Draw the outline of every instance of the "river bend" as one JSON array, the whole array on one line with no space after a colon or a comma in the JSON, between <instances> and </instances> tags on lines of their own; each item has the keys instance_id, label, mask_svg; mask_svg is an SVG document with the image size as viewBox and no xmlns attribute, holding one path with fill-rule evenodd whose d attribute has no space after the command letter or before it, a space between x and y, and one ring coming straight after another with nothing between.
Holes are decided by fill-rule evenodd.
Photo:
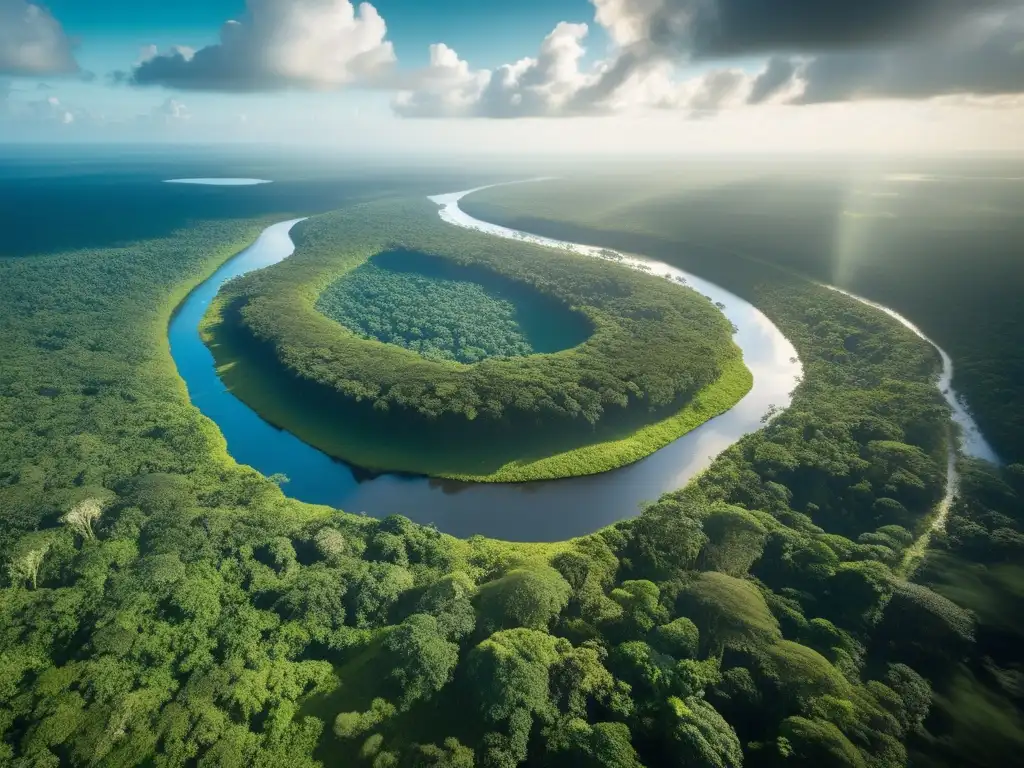
<instances>
[{"instance_id":1,"label":"river bend","mask_svg":"<svg viewBox=\"0 0 1024 768\"><path fill-rule=\"evenodd\" d=\"M186 298L168 327L171 352L194 405L221 429L233 458L267 475L282 473L290 479L282 488L292 498L380 518L396 513L459 537L478 535L514 541L557 541L583 535L639 513L640 504L684 485L741 437L762 427L762 418L774 408L786 408L802 371L794 347L758 309L723 288L664 263L579 244L551 240L473 219L460 208L457 201L473 190L430 198L440 206L440 216L450 224L601 258L611 258L626 268L638 268L692 287L720 305L736 329L734 337L755 380L751 392L732 409L635 464L596 476L517 484L478 484L385 474L371 479L267 422L227 390L217 374L213 357L199 336L199 323L224 281L284 260L295 250L288 232L301 218L268 227L254 244L230 260ZM941 384L963 430L965 451L986 443L949 386L952 367L942 349L944 370ZM881 308L911 327L910 323L886 308Z\"/></svg>"}]
</instances>

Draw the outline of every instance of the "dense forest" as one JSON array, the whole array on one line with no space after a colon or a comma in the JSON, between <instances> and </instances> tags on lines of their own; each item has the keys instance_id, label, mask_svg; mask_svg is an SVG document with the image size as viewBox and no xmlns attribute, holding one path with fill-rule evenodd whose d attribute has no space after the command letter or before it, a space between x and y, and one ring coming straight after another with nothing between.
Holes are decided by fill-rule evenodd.
<instances>
[{"instance_id":1,"label":"dense forest","mask_svg":"<svg viewBox=\"0 0 1024 768\"><path fill-rule=\"evenodd\" d=\"M566 311L564 307L524 288L516 292L514 283L488 288L467 278L462 279L458 267L421 254L391 252L379 254L330 285L317 299L316 309L366 338L405 347L428 359L472 364L491 357L521 357L536 353L561 351L583 342L590 334L591 326L583 314Z\"/></svg>"},{"instance_id":2,"label":"dense forest","mask_svg":"<svg viewBox=\"0 0 1024 768\"><path fill-rule=\"evenodd\" d=\"M749 388L727 319L704 296L657 277L610 266L597 260L458 229L441 221L433 204L418 199L369 203L311 219L296 226L297 252L286 261L229 282L222 291L206 326L212 348L226 369L239 358L251 360L246 379L231 373L233 390L263 416L307 439L297 412L305 403L316 402L321 412L314 427L332 418L349 437L362 428L369 441L309 438L315 445L364 468L497 480L520 480L592 473L635 461L732 406ZM385 344L346 329L317 309L319 296L372 257L398 251L397 259L424 258L477 283L498 287L520 296L536 336L584 342L564 351L505 359L491 357L473 365L426 358L405 345ZM614 441L622 444L595 462L567 457L554 466L537 460ZM270 398L249 395L276 372L293 380L267 409ZM548 330L557 317L571 317L557 335ZM654 438L642 429L659 423L665 428ZM677 419L678 414L699 412L702 418Z\"/></svg>"},{"instance_id":3,"label":"dense forest","mask_svg":"<svg viewBox=\"0 0 1024 768\"><path fill-rule=\"evenodd\" d=\"M0 500L3 583L0 593L0 762L21 766L335 766L485 768L528 766L767 768L932 765L1002 767L1023 748L1020 686L1020 561L1024 530L1024 468L966 464L945 531L936 531L919 566L917 547L944 492L950 414L933 383L939 362L931 348L887 316L833 292L790 280L759 280L759 305L795 344L806 369L791 406L721 456L698 481L651 504L637 517L582 539L555 545L513 545L476 538L463 542L395 516L380 521L289 501L275 482L231 461L215 428L190 405L166 348L167 318L186 290L262 227L262 218L193 224L188 230L134 245L0 260Z\"/></svg>"},{"instance_id":4,"label":"dense forest","mask_svg":"<svg viewBox=\"0 0 1024 768\"><path fill-rule=\"evenodd\" d=\"M753 160L741 163L693 163L684 168L661 170L654 168L583 173L540 184L491 188L466 197L461 206L477 218L552 237L636 251L691 270L751 299L749 274L761 264L773 265L868 296L909 317L956 359L954 386L967 399L978 422L1004 461L1021 461L1024 456L1024 307L1019 299L1024 287L1019 245L1024 239L1024 190L1020 168L985 160L890 162L876 165L833 162L780 164ZM729 267L740 256L746 265Z\"/></svg>"}]
</instances>

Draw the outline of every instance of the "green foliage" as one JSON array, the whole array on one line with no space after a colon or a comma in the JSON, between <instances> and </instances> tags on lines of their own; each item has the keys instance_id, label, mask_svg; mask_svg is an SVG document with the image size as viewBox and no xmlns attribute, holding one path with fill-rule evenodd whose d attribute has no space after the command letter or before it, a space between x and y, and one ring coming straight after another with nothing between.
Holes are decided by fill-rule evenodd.
<instances>
[{"instance_id":1,"label":"green foliage","mask_svg":"<svg viewBox=\"0 0 1024 768\"><path fill-rule=\"evenodd\" d=\"M666 496L656 503L646 506L638 518L624 526L630 538L627 550L631 565L639 575L663 576L691 568L695 565L701 550L707 540L700 522L703 510L699 502L685 495L677 498Z\"/></svg>"},{"instance_id":2,"label":"green foliage","mask_svg":"<svg viewBox=\"0 0 1024 768\"><path fill-rule=\"evenodd\" d=\"M529 629L514 629L497 633L474 648L468 658L470 680L474 682L477 700L485 719L491 722L510 720L518 709L533 714L550 712L551 705L548 694L550 669L558 660L559 640L545 633Z\"/></svg>"},{"instance_id":3,"label":"green foliage","mask_svg":"<svg viewBox=\"0 0 1024 768\"><path fill-rule=\"evenodd\" d=\"M741 746L734 730L709 703L699 698L688 698L684 700L673 697L668 700L665 724L670 745L667 765L689 768L694 765L703 768L740 768L743 763Z\"/></svg>"},{"instance_id":4,"label":"green foliage","mask_svg":"<svg viewBox=\"0 0 1024 768\"><path fill-rule=\"evenodd\" d=\"M905 185L885 177L888 169L857 178L857 211L850 210L850 174L832 165L793 175L791 163L689 166L685 169L588 172L540 184L490 188L465 197L460 206L479 219L554 237L645 254L682 267L748 298L759 285L784 273L802 275L820 283L836 284L891 306L918 324L957 360L955 388L966 397L983 430L1006 460L1019 461L1024 453L1024 363L1019 295L1022 287L1018 245L1024 235L1024 227L1011 215L1024 205L1021 187L1001 180L1007 174L995 164L941 160L917 165L921 175L956 183ZM869 337L837 335L836 353L851 356L879 350ZM855 237L836 248L837 232ZM879 218L850 219L859 211ZM890 171L906 171L903 160ZM964 207L965 197L976 202Z\"/></svg>"},{"instance_id":5,"label":"green foliage","mask_svg":"<svg viewBox=\"0 0 1024 768\"><path fill-rule=\"evenodd\" d=\"M645 580L632 580L623 582L619 587L612 590L609 596L621 609L618 621L618 630L625 637L644 637L657 625L668 618L667 612L660 603L660 589L655 583Z\"/></svg>"},{"instance_id":6,"label":"green foliage","mask_svg":"<svg viewBox=\"0 0 1024 768\"><path fill-rule=\"evenodd\" d=\"M616 677L628 684L633 691L644 699L659 699L672 692L675 685L675 658L659 653L642 641L630 641L615 647L609 659L609 667Z\"/></svg>"},{"instance_id":7,"label":"green foliage","mask_svg":"<svg viewBox=\"0 0 1024 768\"><path fill-rule=\"evenodd\" d=\"M801 717L790 717L782 722L777 746L787 765L804 766L808 768L816 768L823 765L853 768L866 768L867 764L858 750L842 733L836 726L828 722L819 720L811 720Z\"/></svg>"},{"instance_id":8,"label":"green foliage","mask_svg":"<svg viewBox=\"0 0 1024 768\"><path fill-rule=\"evenodd\" d=\"M680 594L677 607L680 613L694 621L700 632L701 644L705 653L717 654L727 647L770 644L781 637L778 623L771 613L760 591L750 582L716 572L700 573Z\"/></svg>"},{"instance_id":9,"label":"green foliage","mask_svg":"<svg viewBox=\"0 0 1024 768\"><path fill-rule=\"evenodd\" d=\"M439 220L430 203L373 204L321 217L303 225L298 254L275 267L248 275L230 286L227 301L243 300L242 321L256 337L272 342L287 367L337 390L342 397L365 398L389 407L403 407L433 418L445 413L489 419L519 415L599 421L605 408L639 399L647 408L670 404L717 378L716 365L731 352L727 323L712 305L666 281L607 266L592 259L555 255L544 249L452 228ZM557 361L541 358L460 368L427 361L335 332L330 324L316 321L313 306L299 300L305 287L326 276L347 274L387 241L402 244L449 263L529 285L568 306L574 306L592 317L598 331L580 350L558 356ZM421 378L428 370L434 383L430 391L452 388L454 395L443 400L429 395ZM271 314L283 302L292 306L274 319ZM600 377L600 390L594 389L588 378ZM507 389L514 382L526 385L514 393ZM657 355L647 354L657 343ZM339 258L340 242L346 250ZM650 382L638 388L637 380Z\"/></svg>"},{"instance_id":10,"label":"green foliage","mask_svg":"<svg viewBox=\"0 0 1024 768\"><path fill-rule=\"evenodd\" d=\"M440 690L450 679L458 660L459 650L457 645L446 640L434 617L426 614L414 614L391 632L384 641L386 663L391 669L388 677L399 693L397 699L402 709L407 709L417 700L428 697Z\"/></svg>"},{"instance_id":11,"label":"green foliage","mask_svg":"<svg viewBox=\"0 0 1024 768\"><path fill-rule=\"evenodd\" d=\"M481 586L477 598L477 604L483 626L490 631L520 627L531 629L547 629L550 624L568 604L571 588L558 572L549 566L534 566L512 570L503 577Z\"/></svg>"},{"instance_id":12,"label":"green foliage","mask_svg":"<svg viewBox=\"0 0 1024 768\"><path fill-rule=\"evenodd\" d=\"M331 284L319 297L316 304L318 310L362 336L410 349L431 360L447 360L470 364L492 357L516 357L530 355L536 351L516 319L517 307L512 301L467 279L450 279L431 259L413 254L382 254ZM544 320L553 326L574 324L571 313L554 313ZM574 325L587 326L585 318ZM584 333L576 343L586 340Z\"/></svg>"},{"instance_id":13,"label":"green foliage","mask_svg":"<svg viewBox=\"0 0 1024 768\"><path fill-rule=\"evenodd\" d=\"M617 689L613 677L603 664L607 654L601 646L594 644L585 644L580 647L562 651L560 660L550 668L550 697L560 711L574 717L586 717L589 709L596 700L604 704L609 704Z\"/></svg>"},{"instance_id":14,"label":"green foliage","mask_svg":"<svg viewBox=\"0 0 1024 768\"><path fill-rule=\"evenodd\" d=\"M755 561L761 556L767 536L767 531L754 515L746 510L737 507L718 505L712 508L703 522L703 529L709 540L702 555L703 567L709 570L716 570L735 576L741 576L747 573Z\"/></svg>"},{"instance_id":15,"label":"green foliage","mask_svg":"<svg viewBox=\"0 0 1024 768\"><path fill-rule=\"evenodd\" d=\"M896 587L891 571L879 562L864 561L841 564L829 579L829 592L833 600L828 613L850 626L860 626L874 624L881 615L882 610L890 600Z\"/></svg>"},{"instance_id":16,"label":"green foliage","mask_svg":"<svg viewBox=\"0 0 1024 768\"><path fill-rule=\"evenodd\" d=\"M334 733L340 739L352 739L364 734L382 723L395 714L395 707L384 699L373 699L370 709L364 712L348 712L337 715L334 722Z\"/></svg>"},{"instance_id":17,"label":"green foliage","mask_svg":"<svg viewBox=\"0 0 1024 768\"><path fill-rule=\"evenodd\" d=\"M417 604L418 611L435 617L439 633L448 640L457 641L472 633L476 624L476 614L471 600L477 587L465 573L455 572L437 580L427 588Z\"/></svg>"},{"instance_id":18,"label":"green foliage","mask_svg":"<svg viewBox=\"0 0 1024 768\"><path fill-rule=\"evenodd\" d=\"M652 633L650 641L652 646L663 652L677 659L693 658L697 655L699 647L699 631L696 625L689 619L684 616L669 623L655 628Z\"/></svg>"},{"instance_id":19,"label":"green foliage","mask_svg":"<svg viewBox=\"0 0 1024 768\"><path fill-rule=\"evenodd\" d=\"M575 768L643 768L631 743L631 735L627 725L616 722L602 722L591 725L581 719L575 719L559 725L548 737L547 746L552 758L559 765L571 766Z\"/></svg>"},{"instance_id":20,"label":"green foliage","mask_svg":"<svg viewBox=\"0 0 1024 768\"><path fill-rule=\"evenodd\" d=\"M406 761L411 768L473 768L475 763L473 750L463 745L456 738L446 738L441 746L432 744L422 745L417 745L410 760Z\"/></svg>"},{"instance_id":21,"label":"green foliage","mask_svg":"<svg viewBox=\"0 0 1024 768\"><path fill-rule=\"evenodd\" d=\"M968 649L974 640L975 621L972 615L946 598L919 584L903 583L898 586L886 608L881 631L895 646L897 657L917 662L929 659L945 660L958 660Z\"/></svg>"},{"instance_id":22,"label":"green foliage","mask_svg":"<svg viewBox=\"0 0 1024 768\"><path fill-rule=\"evenodd\" d=\"M896 694L899 707L893 714L897 717L904 732L918 731L922 726L932 703L932 691L927 681L911 668L903 664L893 664L887 669L885 681L888 687Z\"/></svg>"},{"instance_id":23,"label":"green foliage","mask_svg":"<svg viewBox=\"0 0 1024 768\"><path fill-rule=\"evenodd\" d=\"M814 650L794 642L783 640L765 649L772 673L779 681L784 695L803 702L819 696L827 695L840 696L848 692L849 683L835 667L823 656Z\"/></svg>"}]
</instances>

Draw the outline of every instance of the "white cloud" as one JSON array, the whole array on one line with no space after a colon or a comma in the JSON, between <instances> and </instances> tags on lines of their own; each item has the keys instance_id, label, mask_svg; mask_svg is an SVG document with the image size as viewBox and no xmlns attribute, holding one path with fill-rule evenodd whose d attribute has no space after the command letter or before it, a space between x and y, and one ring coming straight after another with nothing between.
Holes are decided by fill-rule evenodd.
<instances>
[{"instance_id":1,"label":"white cloud","mask_svg":"<svg viewBox=\"0 0 1024 768\"><path fill-rule=\"evenodd\" d=\"M247 13L239 20L226 21L221 30L219 43L195 51L180 46L158 55L151 47L143 50L143 59L124 78L137 85L159 85L182 89L222 91L269 91L289 88L324 89L378 79L395 60L392 44L386 40L386 23L373 6L365 2L356 7L348 0L247 0Z\"/></svg>"},{"instance_id":2,"label":"white cloud","mask_svg":"<svg viewBox=\"0 0 1024 768\"><path fill-rule=\"evenodd\" d=\"M445 44L432 45L430 66L408 82L394 101L395 113L408 117L567 117L669 108L696 118L746 104L791 104L887 97L921 100L949 94L999 95L1024 93L1024 30L1013 13L969 13L1021 5L1024 0L978 0L971 9L940 0L918 0L917 5L839 2L826 8L817 0L781 0L775 5L747 0L593 0L596 22L606 31L613 45L608 59L584 70L582 63L587 25L562 22L545 39L536 58L525 58L492 71L474 69ZM680 80L678 65L731 53L771 53L774 49L789 52L768 57L759 73L727 65Z\"/></svg>"},{"instance_id":3,"label":"white cloud","mask_svg":"<svg viewBox=\"0 0 1024 768\"><path fill-rule=\"evenodd\" d=\"M20 76L35 76L76 73L78 68L73 55L73 45L58 21L42 6L22 0L0 0L0 74Z\"/></svg>"},{"instance_id":4,"label":"white cloud","mask_svg":"<svg viewBox=\"0 0 1024 768\"><path fill-rule=\"evenodd\" d=\"M24 102L22 110L15 112L15 117L25 120L31 120L37 123L66 126L70 126L78 120L88 117L85 111L66 105L56 96L50 96L46 98L34 101Z\"/></svg>"},{"instance_id":5,"label":"white cloud","mask_svg":"<svg viewBox=\"0 0 1024 768\"><path fill-rule=\"evenodd\" d=\"M395 111L400 115L412 117L535 117L600 111L601 103L579 98L601 77L601 64L586 73L580 67L586 51L583 44L588 31L587 25L561 22L543 39L537 57L521 59L493 70L474 70L445 44L431 45L430 66L406 80L407 88L399 92L394 102Z\"/></svg>"},{"instance_id":6,"label":"white cloud","mask_svg":"<svg viewBox=\"0 0 1024 768\"><path fill-rule=\"evenodd\" d=\"M410 89L400 91L395 97L393 107L398 114L409 117L426 116L460 116L472 113L493 74L486 70L472 70L467 61L460 59L456 51L442 43L430 45L430 58L428 67L413 75L406 84Z\"/></svg>"},{"instance_id":7,"label":"white cloud","mask_svg":"<svg viewBox=\"0 0 1024 768\"><path fill-rule=\"evenodd\" d=\"M544 40L536 58L525 58L492 71L474 69L443 43L431 47L431 65L414 76L408 84L413 86L399 93L392 106L403 117L487 117L492 118L596 116L633 111L676 109L698 118L747 101L756 77L736 68L720 68L680 81L676 68L667 57L638 61L629 50L617 50L612 60L602 61L585 70L581 65L587 26L562 22ZM618 35L627 41L632 34L627 25Z\"/></svg>"},{"instance_id":8,"label":"white cloud","mask_svg":"<svg viewBox=\"0 0 1024 768\"><path fill-rule=\"evenodd\" d=\"M158 122L162 122L166 124L189 120L192 116L190 111L186 105L176 99L168 98L160 105L153 110L153 116Z\"/></svg>"},{"instance_id":9,"label":"white cloud","mask_svg":"<svg viewBox=\"0 0 1024 768\"><path fill-rule=\"evenodd\" d=\"M611 39L617 44L624 47L647 42L650 37L651 19L665 8L665 0L592 0L595 10L595 19L608 33Z\"/></svg>"}]
</instances>

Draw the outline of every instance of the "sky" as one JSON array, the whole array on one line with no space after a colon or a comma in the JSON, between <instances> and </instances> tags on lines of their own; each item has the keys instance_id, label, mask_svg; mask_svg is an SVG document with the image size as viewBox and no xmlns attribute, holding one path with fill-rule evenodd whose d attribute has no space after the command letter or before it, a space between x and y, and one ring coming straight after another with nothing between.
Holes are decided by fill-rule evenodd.
<instances>
[{"instance_id":1,"label":"sky","mask_svg":"<svg viewBox=\"0 0 1024 768\"><path fill-rule=\"evenodd\" d=\"M1024 152L1024 0L476 0L379 0L371 4L328 0L0 0L0 142L259 142L385 152L397 150L583 153L911 153Z\"/></svg>"}]
</instances>

